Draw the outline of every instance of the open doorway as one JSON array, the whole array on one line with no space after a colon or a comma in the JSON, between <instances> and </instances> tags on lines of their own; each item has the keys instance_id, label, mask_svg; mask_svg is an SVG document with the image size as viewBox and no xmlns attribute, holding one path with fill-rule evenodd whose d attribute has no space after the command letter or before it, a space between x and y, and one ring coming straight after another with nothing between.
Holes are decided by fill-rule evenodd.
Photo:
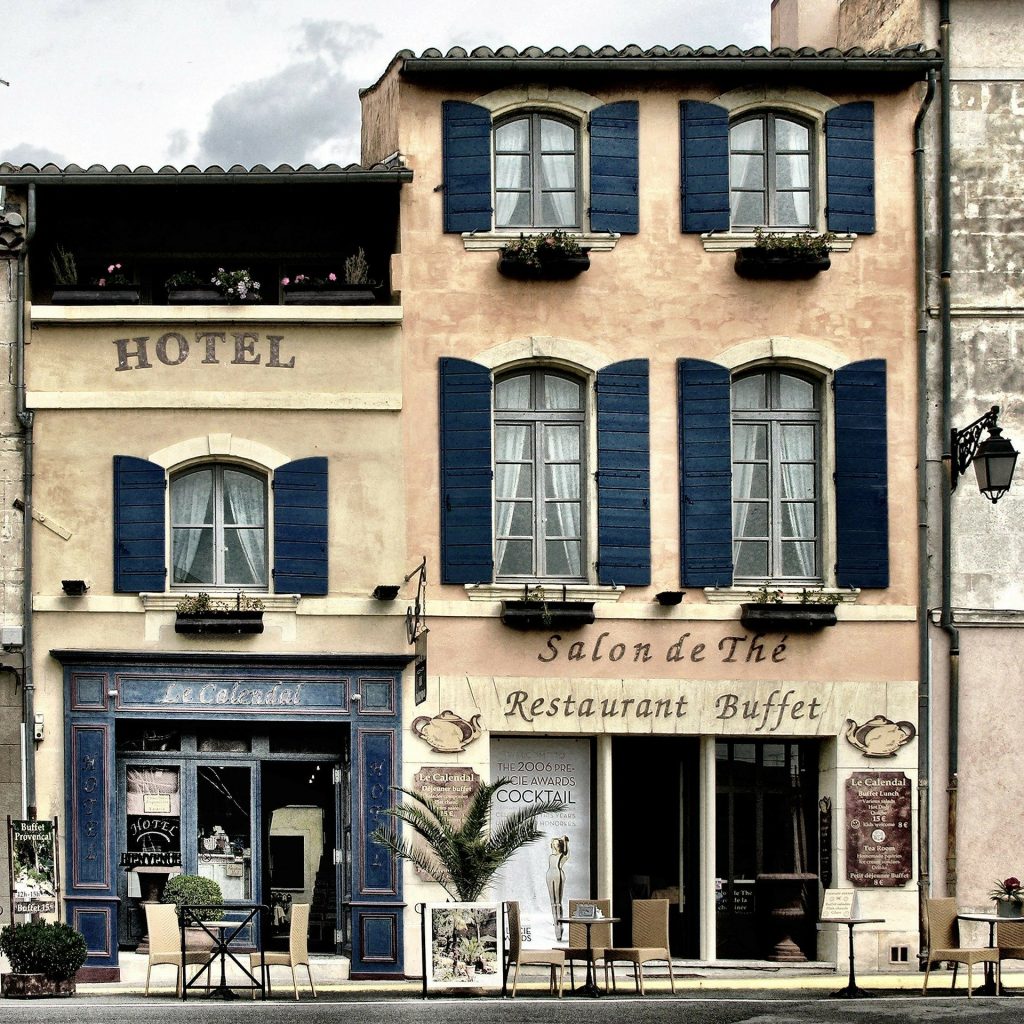
<instances>
[{"instance_id":1,"label":"open doorway","mask_svg":"<svg viewBox=\"0 0 1024 1024\"><path fill-rule=\"evenodd\" d=\"M697 957L699 944L699 739L643 736L613 738L613 908L621 923L615 926L614 940L617 945L631 945L631 900L638 898L668 898L670 950L674 956Z\"/></svg>"}]
</instances>

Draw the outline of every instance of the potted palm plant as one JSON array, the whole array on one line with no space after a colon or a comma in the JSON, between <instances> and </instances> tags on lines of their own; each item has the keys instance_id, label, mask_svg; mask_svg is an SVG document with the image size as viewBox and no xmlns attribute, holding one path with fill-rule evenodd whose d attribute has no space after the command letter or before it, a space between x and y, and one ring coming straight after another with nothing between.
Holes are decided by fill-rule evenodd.
<instances>
[{"instance_id":1,"label":"potted palm plant","mask_svg":"<svg viewBox=\"0 0 1024 1024\"><path fill-rule=\"evenodd\" d=\"M831 264L829 254L835 237L833 233L816 233L809 231L794 233L766 232L759 228L755 230L753 246L736 249L736 274L747 279L762 280L807 280L830 268Z\"/></svg>"},{"instance_id":2,"label":"potted palm plant","mask_svg":"<svg viewBox=\"0 0 1024 1024\"><path fill-rule=\"evenodd\" d=\"M512 813L493 829L490 825L494 796L502 788L511 784L511 779L504 778L478 787L463 815L454 814L422 794L399 787L391 787L409 801L398 803L382 812L412 829L413 838L403 838L393 825L381 825L372 834L372 839L398 857L407 860L443 888L455 901L477 902L489 886L496 872L521 848L544 837L538 826L539 816L564 808L559 801L539 800Z\"/></svg>"},{"instance_id":3,"label":"potted palm plant","mask_svg":"<svg viewBox=\"0 0 1024 1024\"><path fill-rule=\"evenodd\" d=\"M32 922L26 924L5 926L0 933L0 951L8 960L12 969L0 978L0 989L5 998L43 998L74 995L76 990L75 975L87 958L87 946L84 938L77 930L61 922Z\"/></svg>"}]
</instances>

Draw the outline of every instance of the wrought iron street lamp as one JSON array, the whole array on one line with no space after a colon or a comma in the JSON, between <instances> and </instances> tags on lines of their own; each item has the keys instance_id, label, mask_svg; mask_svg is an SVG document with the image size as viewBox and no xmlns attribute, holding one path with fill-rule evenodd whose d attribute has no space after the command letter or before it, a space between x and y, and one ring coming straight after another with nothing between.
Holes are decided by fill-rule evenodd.
<instances>
[{"instance_id":1,"label":"wrought iron street lamp","mask_svg":"<svg viewBox=\"0 0 1024 1024\"><path fill-rule=\"evenodd\" d=\"M973 461L980 492L995 504L1009 490L1018 454L1009 439L1002 437L997 422L999 407L994 405L988 412L962 430L951 430L951 490L955 490L959 476L963 475ZM983 429L988 429L988 436L982 440Z\"/></svg>"}]
</instances>

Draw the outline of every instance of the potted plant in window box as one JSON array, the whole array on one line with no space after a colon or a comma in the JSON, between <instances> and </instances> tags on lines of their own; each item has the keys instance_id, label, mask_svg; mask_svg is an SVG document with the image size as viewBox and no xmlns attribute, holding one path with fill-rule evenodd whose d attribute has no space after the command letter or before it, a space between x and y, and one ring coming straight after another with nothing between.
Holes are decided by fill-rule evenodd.
<instances>
[{"instance_id":1,"label":"potted plant in window box","mask_svg":"<svg viewBox=\"0 0 1024 1024\"><path fill-rule=\"evenodd\" d=\"M0 933L0 950L10 963L11 972L3 974L0 984L3 996L9 998L43 998L72 996L76 993L75 975L85 962L87 955L87 946L84 938L77 930L61 922L33 922L25 924L5 926Z\"/></svg>"},{"instance_id":2,"label":"potted plant in window box","mask_svg":"<svg viewBox=\"0 0 1024 1024\"><path fill-rule=\"evenodd\" d=\"M503 276L518 280L569 280L589 269L590 263L589 256L575 239L556 229L550 232L532 235L522 235L517 239L507 242L499 254L498 269Z\"/></svg>"},{"instance_id":3,"label":"potted plant in window box","mask_svg":"<svg viewBox=\"0 0 1024 1024\"><path fill-rule=\"evenodd\" d=\"M380 287L380 282L372 280L369 275L369 267L364 248L360 247L353 255L345 258L343 280L333 270L320 277L302 273L282 278L284 304L317 305L361 305L374 303L376 299L375 290Z\"/></svg>"},{"instance_id":4,"label":"potted plant in window box","mask_svg":"<svg viewBox=\"0 0 1024 1024\"><path fill-rule=\"evenodd\" d=\"M125 273L121 262L107 263L106 271L93 280L91 285L79 285L77 263L73 253L58 244L51 256L51 265L56 279L52 294L52 303L60 305L137 305L140 301L139 289Z\"/></svg>"},{"instance_id":5,"label":"potted plant in window box","mask_svg":"<svg viewBox=\"0 0 1024 1024\"><path fill-rule=\"evenodd\" d=\"M176 610L175 632L186 634L257 634L263 632L263 604L261 600L239 592L235 597L233 604L223 600L213 600L205 591L194 595L183 596L177 603Z\"/></svg>"},{"instance_id":6,"label":"potted plant in window box","mask_svg":"<svg viewBox=\"0 0 1024 1024\"><path fill-rule=\"evenodd\" d=\"M207 279L194 270L183 270L172 275L165 283L169 304L223 304L256 303L261 301L260 282L254 278L248 269L229 270L219 266Z\"/></svg>"},{"instance_id":7,"label":"potted plant in window box","mask_svg":"<svg viewBox=\"0 0 1024 1024\"><path fill-rule=\"evenodd\" d=\"M741 604L741 624L747 629L757 632L814 632L837 624L835 608L839 601L839 594L826 592L820 588L804 588L794 602L786 602L784 591L771 588L766 584L752 594L754 601Z\"/></svg>"},{"instance_id":8,"label":"potted plant in window box","mask_svg":"<svg viewBox=\"0 0 1024 1024\"><path fill-rule=\"evenodd\" d=\"M531 589L525 586L523 599L502 601L501 621L507 626L520 630L576 629L595 622L594 602L565 600L565 587L563 587L563 600L550 600L542 586Z\"/></svg>"},{"instance_id":9,"label":"potted plant in window box","mask_svg":"<svg viewBox=\"0 0 1024 1024\"><path fill-rule=\"evenodd\" d=\"M792 234L769 232L756 229L754 246L737 249L735 268L737 274L747 279L760 280L808 280L831 267L830 258L831 244L835 237L833 233L819 234L809 231Z\"/></svg>"}]
</instances>

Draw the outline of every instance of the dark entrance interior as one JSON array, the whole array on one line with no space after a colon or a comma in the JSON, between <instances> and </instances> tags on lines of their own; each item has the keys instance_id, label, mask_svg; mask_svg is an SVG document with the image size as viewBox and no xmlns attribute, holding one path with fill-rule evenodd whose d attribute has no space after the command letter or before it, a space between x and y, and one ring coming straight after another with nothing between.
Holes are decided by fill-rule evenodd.
<instances>
[{"instance_id":1,"label":"dark entrance interior","mask_svg":"<svg viewBox=\"0 0 1024 1024\"><path fill-rule=\"evenodd\" d=\"M631 901L635 898L665 897L670 900L669 927L670 949L674 956L697 957L699 944L699 742L696 738L614 737L613 742L613 909L622 922L614 927L613 939L618 946L631 944Z\"/></svg>"},{"instance_id":2,"label":"dark entrance interior","mask_svg":"<svg viewBox=\"0 0 1024 1024\"><path fill-rule=\"evenodd\" d=\"M717 956L724 959L811 960L815 959L817 904L817 811L818 741L749 741L719 740L716 744L716 907Z\"/></svg>"}]
</instances>

